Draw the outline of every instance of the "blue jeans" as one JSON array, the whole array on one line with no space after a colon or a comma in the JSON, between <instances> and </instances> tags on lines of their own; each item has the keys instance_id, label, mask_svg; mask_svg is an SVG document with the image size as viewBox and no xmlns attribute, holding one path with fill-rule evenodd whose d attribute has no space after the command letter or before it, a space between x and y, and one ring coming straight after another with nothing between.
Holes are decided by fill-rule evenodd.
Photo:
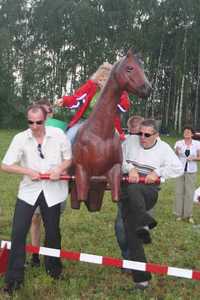
<instances>
[{"instance_id":1,"label":"blue jeans","mask_svg":"<svg viewBox=\"0 0 200 300\"><path fill-rule=\"evenodd\" d=\"M67 136L71 143L72 144L73 144L77 133L79 129L84 122L84 120L79 120L78 123L77 123L65 131L66 136Z\"/></svg>"},{"instance_id":2,"label":"blue jeans","mask_svg":"<svg viewBox=\"0 0 200 300\"><path fill-rule=\"evenodd\" d=\"M122 257L125 259L129 259L129 255L128 242L125 229L123 220L122 215L122 203L120 200L118 203L118 208L117 215L115 221L115 233L118 244L121 250Z\"/></svg>"}]
</instances>

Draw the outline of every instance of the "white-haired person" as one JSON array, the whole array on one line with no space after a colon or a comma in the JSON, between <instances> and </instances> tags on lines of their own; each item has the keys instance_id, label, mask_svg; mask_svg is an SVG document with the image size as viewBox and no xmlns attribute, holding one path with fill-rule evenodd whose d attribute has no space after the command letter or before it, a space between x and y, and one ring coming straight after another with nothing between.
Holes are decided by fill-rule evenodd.
<instances>
[{"instance_id":1,"label":"white-haired person","mask_svg":"<svg viewBox=\"0 0 200 300\"><path fill-rule=\"evenodd\" d=\"M81 86L75 91L73 95L66 95L60 98L55 101L55 105L62 107L66 107L68 109L72 110L76 110L75 114L72 118L67 127L66 133L71 142L73 143L75 137L78 130L83 123L85 119L87 119L95 104L97 99L100 92L103 88L110 74L112 67L113 66L105 61L90 78ZM120 113L128 111L130 107L130 103L129 98L127 92L124 91L121 96L118 106L118 112L115 119L115 127L122 140L126 139L121 125Z\"/></svg>"}]
</instances>

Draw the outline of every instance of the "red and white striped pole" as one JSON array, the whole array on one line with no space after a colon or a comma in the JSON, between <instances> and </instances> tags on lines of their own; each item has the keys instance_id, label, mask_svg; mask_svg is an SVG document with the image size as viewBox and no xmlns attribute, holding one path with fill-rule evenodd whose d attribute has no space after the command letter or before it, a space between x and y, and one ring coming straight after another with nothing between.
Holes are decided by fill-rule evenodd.
<instances>
[{"instance_id":1,"label":"red and white striped pole","mask_svg":"<svg viewBox=\"0 0 200 300\"><path fill-rule=\"evenodd\" d=\"M104 176L92 176L90 181L103 182L107 181L107 178ZM59 180L64 180L68 181L70 180L75 181L75 176L73 175L61 175ZM40 174L40 179L43 180L49 180L50 178L49 174L46 173ZM145 183L145 176L141 176L139 178L139 182L137 183ZM163 178L158 178L155 183L158 184L159 184L165 181ZM128 176L123 176L121 180L124 182L128 182Z\"/></svg>"},{"instance_id":2,"label":"red and white striped pole","mask_svg":"<svg viewBox=\"0 0 200 300\"><path fill-rule=\"evenodd\" d=\"M26 245L26 252L31 253L36 253L41 255L45 255L55 257L59 257L66 260L71 260L91 263L98 264L106 266L110 266L129 269L131 270L146 271L157 274L185 278L195 280L200 280L200 271L180 268L172 267L165 265L156 264L152 263L147 263L120 259L104 256L100 256L91 254L76 252L68 251L59 249L55 249L43 247L35 247L31 245ZM11 241L1 241L1 248L7 247L9 250L11 247Z\"/></svg>"},{"instance_id":3,"label":"red and white striped pole","mask_svg":"<svg viewBox=\"0 0 200 300\"><path fill-rule=\"evenodd\" d=\"M7 269L8 261L9 252L7 248L7 243L5 243L4 246L2 246L3 249L1 250L0 248L0 275L4 274L5 273Z\"/></svg>"}]
</instances>

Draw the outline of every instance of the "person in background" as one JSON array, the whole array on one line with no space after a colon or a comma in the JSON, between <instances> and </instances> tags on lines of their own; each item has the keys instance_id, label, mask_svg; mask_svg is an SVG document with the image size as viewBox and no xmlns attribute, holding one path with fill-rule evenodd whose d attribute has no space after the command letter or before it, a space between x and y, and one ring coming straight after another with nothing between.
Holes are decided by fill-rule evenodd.
<instances>
[{"instance_id":1,"label":"person in background","mask_svg":"<svg viewBox=\"0 0 200 300\"><path fill-rule=\"evenodd\" d=\"M48 98L45 96L43 97L39 100L35 102L35 104L40 105L44 108L47 114L46 116L45 125L48 124L48 120L49 118L53 118L53 110L52 105Z\"/></svg>"},{"instance_id":2,"label":"person in background","mask_svg":"<svg viewBox=\"0 0 200 300\"><path fill-rule=\"evenodd\" d=\"M20 288L24 281L25 249L26 238L31 224L32 217L36 208L40 206L41 213L45 229L45 246L50 248L61 249L61 237L59 224L60 218L60 203L64 201L68 194L68 184L59 180L60 176L64 172L70 167L72 154L71 151L71 145L62 131L56 128L50 127L45 127L46 112L42 106L38 105L33 105L27 108L27 122L30 128L17 134L13 139L2 161L1 169L6 172L24 175L20 184L15 209L12 228L11 247L9 258L8 267L5 277L6 286L5 284L4 292L10 295L16 290ZM46 271L52 278L57 279L60 277L62 270L61 258L45 256L45 265ZM40 173L49 173L50 177L49 181L40 180Z\"/></svg>"},{"instance_id":3,"label":"person in background","mask_svg":"<svg viewBox=\"0 0 200 300\"><path fill-rule=\"evenodd\" d=\"M78 130L83 123L85 119L87 119L96 102L97 99L100 92L103 88L110 74L111 68L112 70L112 65L106 62L104 62L90 78L87 82L77 89L74 94L70 96L66 95L59 99L55 100L55 105L56 105L70 109L75 109L76 111L75 115L72 118L67 127L66 135L67 135L73 145L76 134ZM125 135L122 128L121 123L120 114L128 111L130 107L130 103L129 98L127 92L124 91L121 96L118 106L118 112L115 119L115 127L120 136L121 140L125 140Z\"/></svg>"},{"instance_id":4,"label":"person in background","mask_svg":"<svg viewBox=\"0 0 200 300\"><path fill-rule=\"evenodd\" d=\"M123 192L118 203L118 208L117 215L115 221L115 233L118 244L121 250L122 257L125 259L129 259L129 255L128 242L123 222L122 214L122 210ZM138 134L140 130L140 126L141 122L145 119L141 116L137 115L133 115L128 119L127 123L128 131L128 135L126 135L126 139L125 140L122 144L122 148L124 147L128 147L128 145L132 140L134 135L134 139L138 140L138 144L139 143L139 139ZM125 271L129 273L129 270L125 269L122 269L123 273Z\"/></svg>"},{"instance_id":5,"label":"person in background","mask_svg":"<svg viewBox=\"0 0 200 300\"><path fill-rule=\"evenodd\" d=\"M138 135L138 134L140 130L140 126L141 122L145 119L142 116L138 115L134 115L130 117L127 122L128 134L131 135Z\"/></svg>"},{"instance_id":6,"label":"person in background","mask_svg":"<svg viewBox=\"0 0 200 300\"><path fill-rule=\"evenodd\" d=\"M174 203L174 213L178 222L183 219L188 220L189 223L194 224L193 215L193 196L195 189L196 178L197 172L197 163L200 159L200 142L192 139L193 135L193 129L189 126L185 126L183 132L183 139L176 142L174 147L176 153L182 164L184 168L184 174L176 179L176 195Z\"/></svg>"},{"instance_id":7,"label":"person in background","mask_svg":"<svg viewBox=\"0 0 200 300\"><path fill-rule=\"evenodd\" d=\"M147 119L140 124L139 140L132 136L131 142L123 147L123 163L122 168L123 174L128 174L129 183L122 183L122 191L123 195L122 202L122 214L128 242L129 255L129 259L139 262L146 262L146 258L143 245L151 242L150 229L153 229L157 224L156 220L147 212L156 204L158 198L159 186L157 182L161 176L163 179L174 178L183 174L183 167L177 156L168 144L158 139L159 135L155 120ZM132 272L133 280L135 283L135 288L143 290L148 287L151 277L151 273L134 270ZM139 176L145 176L145 183L139 183Z\"/></svg>"},{"instance_id":8,"label":"person in background","mask_svg":"<svg viewBox=\"0 0 200 300\"><path fill-rule=\"evenodd\" d=\"M57 127L64 130L65 126L65 122L55 119L53 119L53 109L51 103L48 99L47 97L43 97L38 101L34 103L43 107L46 112L46 115L45 126L48 126ZM31 229L30 228L31 236L31 241L32 245L38 247L40 246L41 238L41 215L40 208L39 205L36 209L32 218ZM40 265L40 261L39 254L35 253L33 253L31 257L31 266L35 267L39 267ZM61 212L63 211L66 205L66 201L64 201L60 204L61 208Z\"/></svg>"}]
</instances>

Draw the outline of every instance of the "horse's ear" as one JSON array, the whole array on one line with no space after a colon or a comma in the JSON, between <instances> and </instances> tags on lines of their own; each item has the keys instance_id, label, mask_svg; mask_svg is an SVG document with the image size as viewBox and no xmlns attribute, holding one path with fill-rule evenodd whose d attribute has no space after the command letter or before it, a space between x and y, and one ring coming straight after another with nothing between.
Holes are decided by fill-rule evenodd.
<instances>
[{"instance_id":1,"label":"horse's ear","mask_svg":"<svg viewBox=\"0 0 200 300\"><path fill-rule=\"evenodd\" d=\"M130 55L134 55L138 53L139 53L138 49L136 49L132 47L130 48L129 49L127 53L127 56ZM129 54L129 53L130 53L131 54Z\"/></svg>"},{"instance_id":2,"label":"horse's ear","mask_svg":"<svg viewBox=\"0 0 200 300\"><path fill-rule=\"evenodd\" d=\"M133 50L134 49L130 48L127 53L127 57L129 57L133 56Z\"/></svg>"}]
</instances>

